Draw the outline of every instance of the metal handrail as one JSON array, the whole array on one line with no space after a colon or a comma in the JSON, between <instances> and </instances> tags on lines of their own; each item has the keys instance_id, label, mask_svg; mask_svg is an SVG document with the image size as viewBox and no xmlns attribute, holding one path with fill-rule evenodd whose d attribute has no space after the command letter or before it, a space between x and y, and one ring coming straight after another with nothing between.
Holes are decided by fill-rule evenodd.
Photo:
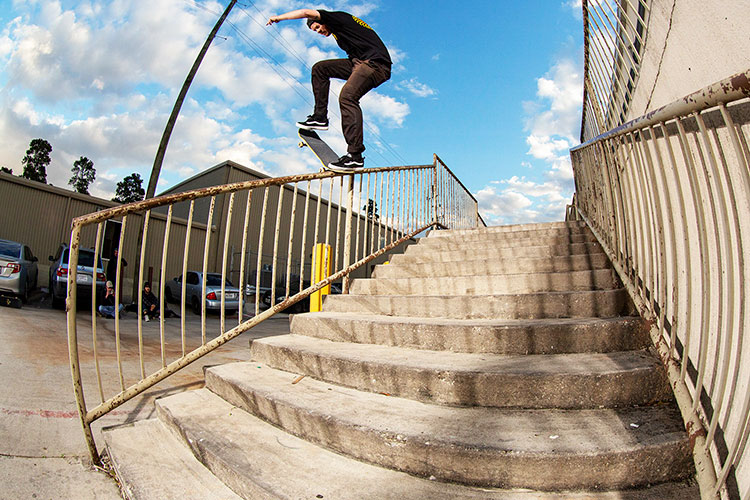
<instances>
[{"instance_id":1,"label":"metal handrail","mask_svg":"<svg viewBox=\"0 0 750 500\"><path fill-rule=\"evenodd\" d=\"M750 70L729 77L611 130L571 150L576 185L575 210L585 220L600 241L642 315L652 321L651 336L667 372L689 434L702 498L733 497L750 489L750 481L734 473L750 466L750 346L744 339L750 319L750 235L750 139L748 113L750 106Z\"/></svg>"},{"instance_id":2,"label":"metal handrail","mask_svg":"<svg viewBox=\"0 0 750 500\"><path fill-rule=\"evenodd\" d=\"M581 142L586 141L610 128L618 126L623 122L622 116L626 115L640 71L642 53L648 34L646 28L650 14L649 0L600 0L594 1L582 0L584 36L584 80L581 131Z\"/></svg>"},{"instance_id":3,"label":"metal handrail","mask_svg":"<svg viewBox=\"0 0 750 500\"><path fill-rule=\"evenodd\" d=\"M67 314L69 354L77 407L91 459L97 464L100 459L91 429L93 422L144 391L279 312L337 281L343 280L343 293L347 293L352 273L431 228L457 228L476 227L481 223L475 199L441 160L434 155L433 164L368 169L356 174L325 172L248 181L193 190L114 207L74 219L72 225L68 281ZM120 312L115 306L115 351L119 390L106 395L99 361L105 354L97 337L96 301L92 299L91 320L93 361L89 377L95 378L101 402L90 409L86 403L79 347L77 309L79 248L93 245L95 262L99 259L103 224L113 218L121 221L116 273L115 302L120 303L120 282L124 278L123 253L140 254L138 269L133 270L133 280L138 282L137 313L138 358L141 372L134 382L126 381L123 365ZM145 344L142 321L144 271L151 251L150 263L159 265L159 347L161 351L161 367L147 374L144 361ZM175 274L182 271L180 336L181 356L168 360L164 320L165 306L165 283L169 272ZM191 350L187 347L185 318L186 306L186 276L191 262L202 269L204 277L200 298L201 344ZM240 287L237 325L226 329L226 315L228 266L232 257L230 242L241 239L242 254L239 272ZM221 273L220 326L215 338L207 338L206 314L207 295L205 273L212 270ZM319 241L331 245L331 275L305 286L304 278L309 267L308 253ZM245 284L251 273L246 271L254 264L255 268L255 313L248 321L243 318ZM270 307L261 312L260 301L261 277L265 266L272 267ZM127 239L129 232L142 229L143 238L140 248ZM246 259L248 245L257 240L257 262ZM273 254L264 260L264 247L272 236ZM291 293L292 276L298 272L299 292ZM258 240L254 239L250 226L258 221ZM244 220L236 229L232 222L242 215L244 204ZM211 247L221 258L210 264ZM198 221L197 211L206 210L206 220ZM97 295L97 282L96 278L91 285L92 297ZM166 211L166 218L150 216L154 212ZM291 203L283 197L286 191L293 192ZM287 287L283 293L277 289L277 281ZM214 229L224 238L211 239ZM172 233L185 236L172 239ZM317 186L317 197L311 194ZM333 202L338 194L338 206Z\"/></svg>"}]
</instances>

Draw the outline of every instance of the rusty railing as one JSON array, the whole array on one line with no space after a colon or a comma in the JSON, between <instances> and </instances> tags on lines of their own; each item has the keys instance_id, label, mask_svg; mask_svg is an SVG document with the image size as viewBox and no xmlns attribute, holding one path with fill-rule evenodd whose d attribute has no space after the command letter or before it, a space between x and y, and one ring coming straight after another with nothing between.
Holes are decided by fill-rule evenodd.
<instances>
[{"instance_id":1,"label":"rusty railing","mask_svg":"<svg viewBox=\"0 0 750 500\"><path fill-rule=\"evenodd\" d=\"M76 218L72 224L67 305L69 348L74 390L85 437L93 462L100 461L90 424L171 375L273 315L308 298L312 293L339 281L347 294L350 276L368 275L367 265L431 228L464 228L484 225L477 213L477 202L437 155L432 165L377 168L354 174L318 173L250 181L200 189L136 202ZM81 247L92 247L97 263L107 221L119 221L119 254L116 258L115 303L122 303L122 282L130 276L138 295L131 298L137 313L124 320L117 307L114 312L114 342L96 337L103 320L97 317L97 301L92 300L90 315L77 313L78 258ZM149 278L159 283L153 287L159 300L158 324L148 325L150 335L159 334L158 345L150 345L144 332L143 303L143 282ZM330 275L316 282L309 281L313 248L316 243L330 244ZM213 271L220 286L207 290L207 279L202 279L201 293L188 303L187 282L190 276L205 276ZM166 331L165 322L169 297L178 301L181 314L179 337ZM137 359L124 360L123 337L132 345L137 341ZM158 349L161 353L159 365L151 366L143 351ZM133 257L140 254L139 267L126 274L126 256ZM89 409L83 387L97 395L100 402ZM189 307L200 317L200 338L194 321L186 322ZM206 318L209 305L218 306L218 317ZM83 328L92 333L90 342L78 337ZM91 353L90 359L82 364L79 348ZM96 280L92 280L92 296L101 296ZM103 375L102 365L117 376L108 378ZM271 305L266 308L260 297L265 293ZM228 323L229 315L238 311L237 319ZM235 276L240 289L229 287ZM140 246L137 241L141 227L143 236ZM255 300L246 303L245 295Z\"/></svg>"},{"instance_id":2,"label":"rusty railing","mask_svg":"<svg viewBox=\"0 0 750 500\"><path fill-rule=\"evenodd\" d=\"M586 141L620 125L625 121L641 69L641 59L646 39L651 0L582 0L584 28L584 96L582 114L581 141Z\"/></svg>"},{"instance_id":3,"label":"rusty railing","mask_svg":"<svg viewBox=\"0 0 750 500\"><path fill-rule=\"evenodd\" d=\"M652 337L668 373L691 440L702 498L750 498L750 339L745 335L750 329L750 97L750 70L719 82L594 138L571 151L576 183L575 207L597 235L643 316L653 321Z\"/></svg>"}]
</instances>

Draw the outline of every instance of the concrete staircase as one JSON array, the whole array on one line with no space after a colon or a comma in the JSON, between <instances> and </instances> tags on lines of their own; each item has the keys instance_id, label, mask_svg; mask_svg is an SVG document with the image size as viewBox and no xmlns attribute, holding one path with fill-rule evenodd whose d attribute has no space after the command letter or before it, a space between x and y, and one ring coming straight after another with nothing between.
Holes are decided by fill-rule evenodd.
<instances>
[{"instance_id":1,"label":"concrete staircase","mask_svg":"<svg viewBox=\"0 0 750 500\"><path fill-rule=\"evenodd\" d=\"M251 342L253 362L229 364L206 369L206 388L157 400L158 418L108 430L105 435L110 456L130 498L306 498L533 499L541 498L698 499L697 489L689 483L693 468L688 439L659 361L650 353L647 325L633 313L629 300L592 233L581 223L556 223L456 231L436 231L376 270L373 278L354 281L350 295L327 296L323 312L292 316L290 334Z\"/></svg>"}]
</instances>

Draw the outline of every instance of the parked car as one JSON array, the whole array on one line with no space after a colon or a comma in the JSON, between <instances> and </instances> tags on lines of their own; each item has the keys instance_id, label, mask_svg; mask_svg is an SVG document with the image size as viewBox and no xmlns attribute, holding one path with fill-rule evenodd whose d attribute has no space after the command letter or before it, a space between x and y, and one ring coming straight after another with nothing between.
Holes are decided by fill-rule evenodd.
<instances>
[{"instance_id":1,"label":"parked car","mask_svg":"<svg viewBox=\"0 0 750 500\"><path fill-rule=\"evenodd\" d=\"M37 287L38 277L37 257L35 257L28 246L17 242L0 239L0 294L11 294L20 298L24 303L28 301L29 292L33 290Z\"/></svg>"},{"instance_id":2,"label":"parked car","mask_svg":"<svg viewBox=\"0 0 750 500\"><path fill-rule=\"evenodd\" d=\"M86 297L92 299L103 297L106 280L103 264L101 258L97 257L96 267L94 264L94 250L82 248L79 251L77 271L77 292L79 297ZM67 292L69 253L69 246L61 243L54 256L48 256L51 263L49 270L49 286L53 307L58 308L62 307L67 296ZM94 280L96 278L96 297L91 297Z\"/></svg>"},{"instance_id":3,"label":"parked car","mask_svg":"<svg viewBox=\"0 0 750 500\"><path fill-rule=\"evenodd\" d=\"M190 306L194 313L201 314L202 278L204 273L195 271L188 271L185 276L186 286L186 304ZM205 301L207 310L216 311L221 311L221 273L206 273L206 290ZM227 314L235 314L239 308L239 296L240 290L228 280L225 280L225 310ZM176 302L181 300L183 275L181 275L165 283L165 297L167 301Z\"/></svg>"},{"instance_id":4,"label":"parked car","mask_svg":"<svg viewBox=\"0 0 750 500\"><path fill-rule=\"evenodd\" d=\"M286 312L293 313L298 313L309 312L310 308L310 304L309 297L301 300L292 306L285 309ZM279 284L275 290L275 303L278 304L282 302L286 299L286 293L285 284ZM269 289L263 293L261 301L267 308L271 308L271 290ZM292 282L290 285L290 290L289 297L299 292L299 283ZM342 290L339 284L333 283L331 286L330 294L341 294ZM306 281L302 284L306 288L310 286L310 282Z\"/></svg>"}]
</instances>

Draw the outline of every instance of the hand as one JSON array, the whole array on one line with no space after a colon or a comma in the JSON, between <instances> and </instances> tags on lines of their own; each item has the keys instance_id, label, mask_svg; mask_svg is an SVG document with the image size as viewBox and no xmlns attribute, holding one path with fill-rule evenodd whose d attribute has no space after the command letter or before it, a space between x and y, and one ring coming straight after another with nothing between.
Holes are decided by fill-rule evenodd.
<instances>
[{"instance_id":1,"label":"hand","mask_svg":"<svg viewBox=\"0 0 750 500\"><path fill-rule=\"evenodd\" d=\"M273 16L271 17L270 17L266 25L268 26L281 21L281 19L277 16Z\"/></svg>"}]
</instances>

